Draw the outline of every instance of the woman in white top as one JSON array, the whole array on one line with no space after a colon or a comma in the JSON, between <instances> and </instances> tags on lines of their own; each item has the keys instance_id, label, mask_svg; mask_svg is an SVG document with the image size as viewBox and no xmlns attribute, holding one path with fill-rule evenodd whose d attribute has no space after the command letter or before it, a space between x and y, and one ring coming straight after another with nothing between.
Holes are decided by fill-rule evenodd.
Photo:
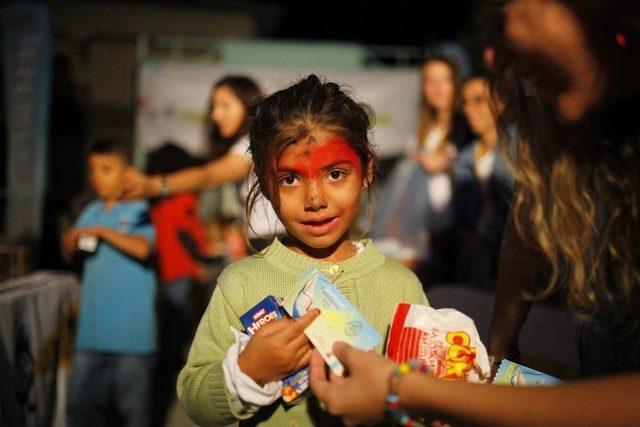
<instances>
[{"instance_id":1,"label":"woman in white top","mask_svg":"<svg viewBox=\"0 0 640 427\"><path fill-rule=\"evenodd\" d=\"M408 145L407 156L396 164L382 192L371 234L376 242L376 246L388 256L399 260L411 268L416 269L429 258L446 267L440 274L428 274L430 278L446 280L452 270L455 257L455 247L451 234L453 219L451 207L452 193L451 170L457 154L469 141L466 123L460 112L460 77L456 64L446 57L438 56L425 61L422 69L423 83L418 131L416 137Z\"/></svg>"},{"instance_id":2,"label":"woman in white top","mask_svg":"<svg viewBox=\"0 0 640 427\"><path fill-rule=\"evenodd\" d=\"M243 182L249 177L251 166L251 158L248 152L248 139L247 134L250 123L248 107L262 98L262 92L256 83L248 77L231 75L222 78L215 83L211 93L210 124L210 161L202 166L194 167L166 175L146 175L134 169L130 172L124 189L125 197L130 199L160 197L177 193L198 191L230 183ZM277 219L268 207L257 206L251 218L251 237L266 237L276 234L280 229Z\"/></svg>"}]
</instances>

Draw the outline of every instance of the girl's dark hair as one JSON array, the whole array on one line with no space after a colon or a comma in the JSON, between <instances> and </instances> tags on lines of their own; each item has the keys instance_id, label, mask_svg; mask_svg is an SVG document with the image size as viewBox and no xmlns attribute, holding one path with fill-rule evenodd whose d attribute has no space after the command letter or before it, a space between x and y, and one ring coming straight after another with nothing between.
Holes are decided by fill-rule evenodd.
<instances>
[{"instance_id":1,"label":"girl's dark hair","mask_svg":"<svg viewBox=\"0 0 640 427\"><path fill-rule=\"evenodd\" d=\"M241 101L245 108L246 113L252 104L259 101L263 95L258 85L251 79L245 76L237 75L228 75L215 82L210 93L211 94L217 89L224 86L230 89L237 98ZM213 108L213 105L210 99L207 118L208 130L210 140L209 155L210 159L216 159L227 153L230 147L239 139L248 133L250 122L250 115L245 113L245 118L241 127L235 135L227 138L221 136L217 127L210 119Z\"/></svg>"},{"instance_id":2,"label":"girl's dark hair","mask_svg":"<svg viewBox=\"0 0 640 427\"><path fill-rule=\"evenodd\" d=\"M317 76L312 74L289 87L273 94L254 106L250 111L252 122L249 133L251 152L254 170L257 180L251 187L246 207L247 219L253 211L257 199L262 195L266 196L276 209L279 203L276 182L276 167L278 159L287 147L304 139L317 130L329 131L346 140L356 152L360 159L365 182L370 196L373 182L377 173L378 159L369 137L374 115L372 110L368 105L354 101L347 90L332 82L321 81Z\"/></svg>"}]
</instances>

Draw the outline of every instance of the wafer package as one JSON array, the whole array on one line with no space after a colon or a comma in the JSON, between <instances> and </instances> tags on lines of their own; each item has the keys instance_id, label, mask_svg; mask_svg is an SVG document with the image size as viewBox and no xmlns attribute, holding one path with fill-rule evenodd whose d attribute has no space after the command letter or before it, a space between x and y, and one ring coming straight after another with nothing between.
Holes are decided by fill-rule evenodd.
<instances>
[{"instance_id":1,"label":"wafer package","mask_svg":"<svg viewBox=\"0 0 640 427\"><path fill-rule=\"evenodd\" d=\"M268 296L239 318L247 334L251 336L255 334L260 328L272 321L284 318L285 314L280 305L281 300L273 296ZM309 386L309 379L308 368L306 367L283 379L282 392L281 392L283 400L287 403L292 403L302 396Z\"/></svg>"},{"instance_id":2,"label":"wafer package","mask_svg":"<svg viewBox=\"0 0 640 427\"><path fill-rule=\"evenodd\" d=\"M298 283L299 288L284 299L283 308L293 317L298 317L315 308L320 309L320 314L305 330L305 334L320 353L333 372L340 377L344 372L344 366L335 356L332 349L335 342L342 341L362 350L373 350L381 341L381 337L363 316L358 313L352 305L344 296L325 276L315 269L311 268L305 272Z\"/></svg>"},{"instance_id":3,"label":"wafer package","mask_svg":"<svg viewBox=\"0 0 640 427\"><path fill-rule=\"evenodd\" d=\"M390 330L386 349L387 357L399 363L415 360L428 369L430 373L440 378L455 380L463 380L475 382L486 382L490 377L490 364L487 351L480 339L473 320L455 309L436 309L423 305L400 303L396 308Z\"/></svg>"},{"instance_id":4,"label":"wafer package","mask_svg":"<svg viewBox=\"0 0 640 427\"><path fill-rule=\"evenodd\" d=\"M557 378L508 360L503 359L500 364L493 381L493 384L497 384L513 386L548 386L562 383L562 381Z\"/></svg>"}]
</instances>

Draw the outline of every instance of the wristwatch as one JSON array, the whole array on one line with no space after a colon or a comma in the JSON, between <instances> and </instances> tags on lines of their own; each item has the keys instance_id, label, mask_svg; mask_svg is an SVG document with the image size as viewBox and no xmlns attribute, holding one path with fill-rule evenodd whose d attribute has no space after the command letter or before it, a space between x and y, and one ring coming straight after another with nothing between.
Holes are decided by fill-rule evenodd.
<instances>
[{"instance_id":1,"label":"wristwatch","mask_svg":"<svg viewBox=\"0 0 640 427\"><path fill-rule=\"evenodd\" d=\"M165 197L169 195L170 195L170 190L168 184L167 176L165 175L160 176L161 182L158 192L158 196L161 197Z\"/></svg>"}]
</instances>

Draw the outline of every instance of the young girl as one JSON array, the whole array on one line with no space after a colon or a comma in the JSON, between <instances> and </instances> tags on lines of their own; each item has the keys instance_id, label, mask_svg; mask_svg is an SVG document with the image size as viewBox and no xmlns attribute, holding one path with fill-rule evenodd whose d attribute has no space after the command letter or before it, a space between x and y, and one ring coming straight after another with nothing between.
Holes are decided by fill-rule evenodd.
<instances>
[{"instance_id":1,"label":"young girl","mask_svg":"<svg viewBox=\"0 0 640 427\"><path fill-rule=\"evenodd\" d=\"M320 409L315 398L310 397L291 407L285 407L280 398L280 380L309 363L311 347L303 331L319 313L312 311L302 318L273 321L260 329L250 340L229 328L242 329L239 317L268 295L285 296L297 290L296 281L311 266L322 271L384 338L397 302L428 304L421 285L414 274L395 261L388 260L367 240L353 241L349 236L350 228L358 216L361 193L370 187L376 172L377 159L369 140L370 120L367 108L353 100L334 83L323 83L313 74L294 85L270 96L256 107L250 132L250 146L257 180L246 205L249 213L261 193L270 201L288 233L283 241L276 239L261 253L229 265L220 276L214 294L195 336L187 363L178 378L178 395L188 414L198 424L224 424L240 420L248 425L326 425L332 422ZM382 344L375 349L382 352Z\"/></svg>"}]
</instances>

